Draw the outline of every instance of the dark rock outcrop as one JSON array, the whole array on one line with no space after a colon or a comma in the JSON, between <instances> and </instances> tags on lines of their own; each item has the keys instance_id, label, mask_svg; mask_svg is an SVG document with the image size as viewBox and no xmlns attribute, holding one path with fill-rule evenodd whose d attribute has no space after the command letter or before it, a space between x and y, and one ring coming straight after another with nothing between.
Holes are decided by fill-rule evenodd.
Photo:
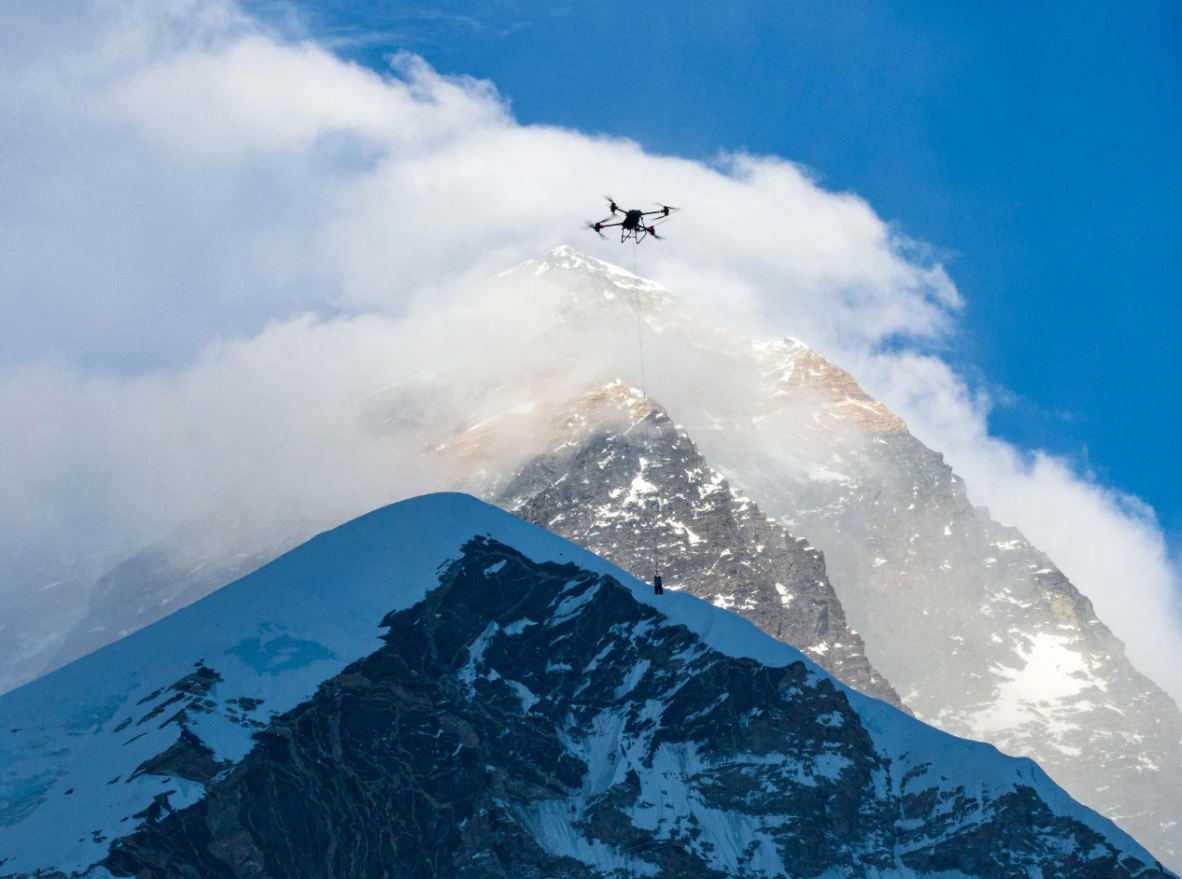
<instances>
[{"instance_id":1,"label":"dark rock outcrop","mask_svg":"<svg viewBox=\"0 0 1182 879\"><path fill-rule=\"evenodd\" d=\"M475 538L423 602L387 617L385 646L322 684L314 698L279 717L257 736L257 746L195 805L151 816L136 833L115 842L104 865L116 875L147 877L547 877L783 875L875 876L899 870L990 877L1167 877L1162 870L1122 855L1095 827L1055 810L1035 790L1035 784L1053 789L1033 764L1012 760L1023 782L995 797L982 779L937 777L922 759L885 756L847 694L799 660L779 668L721 654L683 626L670 624L618 583L568 564L536 563L492 539Z\"/></svg>"}]
</instances>

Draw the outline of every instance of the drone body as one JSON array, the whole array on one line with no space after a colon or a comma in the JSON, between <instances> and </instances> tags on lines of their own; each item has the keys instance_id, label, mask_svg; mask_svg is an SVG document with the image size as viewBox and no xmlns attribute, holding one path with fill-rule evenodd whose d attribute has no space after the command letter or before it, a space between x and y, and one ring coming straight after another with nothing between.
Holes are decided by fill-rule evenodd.
<instances>
[{"instance_id":1,"label":"drone body","mask_svg":"<svg viewBox=\"0 0 1182 879\"><path fill-rule=\"evenodd\" d=\"M603 229L617 227L621 229L621 244L631 237L638 243L649 235L659 240L663 237L657 234L655 227L667 219L677 208L661 205L656 210L646 211L635 209L624 210L609 196L604 196L610 205L611 215L603 220L587 224L588 227L604 238ZM658 217L653 221L648 221L647 217ZM623 214L622 219L617 219L617 214Z\"/></svg>"}]
</instances>

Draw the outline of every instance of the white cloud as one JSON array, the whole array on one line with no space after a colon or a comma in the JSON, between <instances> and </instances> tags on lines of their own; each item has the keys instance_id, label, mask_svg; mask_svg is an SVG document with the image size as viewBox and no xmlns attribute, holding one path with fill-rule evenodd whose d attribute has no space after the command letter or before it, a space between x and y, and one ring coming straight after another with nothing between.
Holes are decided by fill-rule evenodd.
<instances>
[{"instance_id":1,"label":"white cloud","mask_svg":"<svg viewBox=\"0 0 1182 879\"><path fill-rule=\"evenodd\" d=\"M268 321L312 308L370 309L398 315L412 297L448 288L457 278L496 270L575 237L597 253L620 256L579 226L604 212L597 193L613 189L656 199L676 192L693 203L678 219L678 249L647 250L645 270L668 278L685 295L713 301L734 321L750 325L769 314L821 343L840 338L867 345L891 333L930 334L948 326L944 307L956 294L938 269L917 266L899 254L888 229L859 198L820 191L797 167L778 160L730 156L716 168L679 159L646 155L636 144L514 124L488 84L442 78L414 59L403 59L399 77L378 77L310 43L287 45L247 25L224 4L175 3L153 17L146 4L106 2L92 29L53 43L44 33L37 61L12 69L0 103L8 139L0 167L8 196L0 210L0 253L14 292L0 308L0 339L10 363L54 349L87 362L146 365L184 362L213 335L255 332Z\"/></svg>"},{"instance_id":2,"label":"white cloud","mask_svg":"<svg viewBox=\"0 0 1182 879\"><path fill-rule=\"evenodd\" d=\"M376 387L451 368L498 369L519 336L478 322L445 332L431 316L495 272L563 242L627 266L633 254L579 227L603 214L598 193L684 203L668 243L640 248L640 270L756 337L798 335L850 368L967 478L973 498L1025 531L1089 594L1138 662L1182 696L1182 681L1167 673L1181 643L1168 607L1176 582L1159 530L1145 509L1045 456L1027 457L987 433L987 399L974 399L944 362L929 356L881 353L886 342L946 339L961 301L946 273L914 243L901 239L859 197L823 191L801 168L778 159L723 155L715 165L647 154L635 143L515 122L488 83L442 77L411 57L386 77L343 62L315 43L284 43L225 2L102 0L87 7L24 0L0 11L0 181L7 195L0 205L0 415L9 427L0 437L0 541L7 583L20 582L70 556L140 545L202 511L229 504L334 519L438 483L408 452L431 432L419 421L377 429L363 400Z\"/></svg>"}]
</instances>

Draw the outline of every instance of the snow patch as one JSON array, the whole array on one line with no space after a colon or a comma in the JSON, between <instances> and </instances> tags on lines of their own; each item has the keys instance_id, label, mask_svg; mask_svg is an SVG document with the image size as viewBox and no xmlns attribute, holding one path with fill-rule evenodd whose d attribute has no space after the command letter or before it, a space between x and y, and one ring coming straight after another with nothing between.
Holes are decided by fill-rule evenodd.
<instances>
[{"instance_id":1,"label":"snow patch","mask_svg":"<svg viewBox=\"0 0 1182 879\"><path fill-rule=\"evenodd\" d=\"M807 477L810 481L821 482L849 483L852 480L846 475L838 472L832 471L820 466L814 465L807 470Z\"/></svg>"},{"instance_id":2,"label":"snow patch","mask_svg":"<svg viewBox=\"0 0 1182 879\"><path fill-rule=\"evenodd\" d=\"M523 713L528 713L535 704L540 700L523 684L514 680L504 679L506 684L515 692L521 704Z\"/></svg>"},{"instance_id":3,"label":"snow patch","mask_svg":"<svg viewBox=\"0 0 1182 879\"><path fill-rule=\"evenodd\" d=\"M1029 723L1041 726L1053 739L1079 727L1071 718L1082 711L1092 711L1092 704L1079 696L1087 691L1103 692L1107 685L1095 675L1084 655L1072 647L1077 638L1040 631L1017 645L1014 651L1019 662L1012 666L997 664L990 671L1000 679L993 704L976 714L972 721L973 729L981 736L1004 741L1004 733L1017 731Z\"/></svg>"},{"instance_id":4,"label":"snow patch","mask_svg":"<svg viewBox=\"0 0 1182 879\"><path fill-rule=\"evenodd\" d=\"M649 876L659 875L660 869L655 865L623 853L619 849L597 840L589 840L578 833L572 825L568 807L565 802L556 800L546 800L533 803L520 812L522 820L540 846L551 855L571 858L604 875Z\"/></svg>"}]
</instances>

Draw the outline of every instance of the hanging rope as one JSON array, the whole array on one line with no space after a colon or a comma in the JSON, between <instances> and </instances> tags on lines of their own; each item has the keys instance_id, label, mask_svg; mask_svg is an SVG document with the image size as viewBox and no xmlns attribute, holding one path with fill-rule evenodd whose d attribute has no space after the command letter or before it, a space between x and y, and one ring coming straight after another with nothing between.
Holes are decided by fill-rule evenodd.
<instances>
[{"instance_id":1,"label":"hanging rope","mask_svg":"<svg viewBox=\"0 0 1182 879\"><path fill-rule=\"evenodd\" d=\"M645 431L645 444L646 452L650 450L648 419L649 410L647 396L642 324L640 291L638 283L635 290L635 307L637 323L638 343L643 405L643 419ZM633 238L633 250L634 276L638 278L636 253L637 243Z\"/></svg>"},{"instance_id":2,"label":"hanging rope","mask_svg":"<svg viewBox=\"0 0 1182 879\"><path fill-rule=\"evenodd\" d=\"M643 339L643 326L641 312L641 304L639 278L637 267L637 240L633 238L633 257L634 275L637 279L637 285L635 289L635 307L637 323L637 333L643 406L642 411L642 419L644 427L645 445L645 452L651 457L651 445L648 418L650 414L647 393ZM659 567L656 560L656 547L653 546L654 589L660 594L662 588ZM658 493L658 511L657 516L659 516L660 497ZM654 518L654 535L656 522Z\"/></svg>"}]
</instances>

